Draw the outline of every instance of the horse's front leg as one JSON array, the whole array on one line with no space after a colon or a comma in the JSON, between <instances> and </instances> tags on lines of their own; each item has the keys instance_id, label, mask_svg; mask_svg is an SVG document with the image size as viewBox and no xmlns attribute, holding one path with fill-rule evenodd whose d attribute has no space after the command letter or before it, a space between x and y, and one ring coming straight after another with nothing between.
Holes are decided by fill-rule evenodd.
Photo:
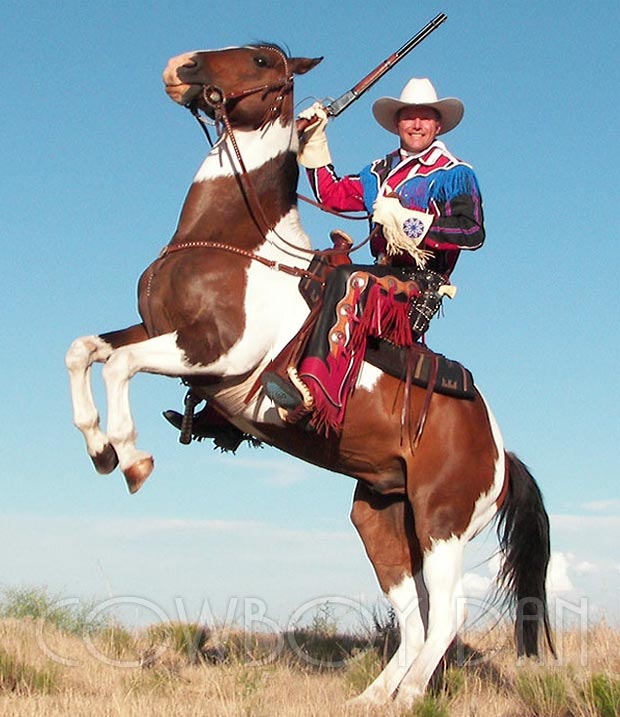
<instances>
[{"instance_id":1,"label":"horse's front leg","mask_svg":"<svg viewBox=\"0 0 620 717\"><path fill-rule=\"evenodd\" d=\"M97 336L93 335L75 339L66 353L65 362L68 371L73 410L73 423L81 432L86 443L87 451L99 473L107 474L114 470L119 461L107 437L100 427L100 417L93 396L91 386L91 367L94 362L105 362L113 350L112 346Z\"/></svg>"},{"instance_id":2,"label":"horse's front leg","mask_svg":"<svg viewBox=\"0 0 620 717\"><path fill-rule=\"evenodd\" d=\"M104 474L112 472L118 463L118 458L106 435L100 428L100 417L92 395L91 382L91 368L94 362L105 363L113 351L120 346L147 339L147 335L143 324L138 324L122 330L100 335L85 336L74 340L66 354L65 361L69 376L74 424L83 434L88 452L98 472Z\"/></svg>"},{"instance_id":3,"label":"horse's front leg","mask_svg":"<svg viewBox=\"0 0 620 717\"><path fill-rule=\"evenodd\" d=\"M176 334L171 333L119 348L110 355L103 368L102 375L107 390L108 412L107 436L116 453L130 492L135 493L147 479L154 467L153 457L147 452L137 449L135 444L137 436L130 408L129 389L129 381L138 371L171 376L183 376L193 372L185 360L183 352L176 345ZM193 373L199 373L198 369L194 368Z\"/></svg>"}]
</instances>

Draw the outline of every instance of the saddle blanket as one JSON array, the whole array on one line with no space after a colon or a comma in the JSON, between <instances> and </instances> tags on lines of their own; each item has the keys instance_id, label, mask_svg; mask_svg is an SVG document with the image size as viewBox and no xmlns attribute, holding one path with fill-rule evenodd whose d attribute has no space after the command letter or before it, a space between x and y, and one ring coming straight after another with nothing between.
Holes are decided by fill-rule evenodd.
<instances>
[{"instance_id":1,"label":"saddle blanket","mask_svg":"<svg viewBox=\"0 0 620 717\"><path fill-rule=\"evenodd\" d=\"M456 398L471 400L475 399L475 390L473 377L470 371L457 362L449 359L442 355L433 352L421 344L415 344L410 347L400 347L382 339L369 339L366 347L365 360L372 365L389 374L404 381L407 376L408 363L410 367L411 383L422 388L426 388L434 371L434 362L437 366L437 372L433 388L435 392Z\"/></svg>"}]
</instances>

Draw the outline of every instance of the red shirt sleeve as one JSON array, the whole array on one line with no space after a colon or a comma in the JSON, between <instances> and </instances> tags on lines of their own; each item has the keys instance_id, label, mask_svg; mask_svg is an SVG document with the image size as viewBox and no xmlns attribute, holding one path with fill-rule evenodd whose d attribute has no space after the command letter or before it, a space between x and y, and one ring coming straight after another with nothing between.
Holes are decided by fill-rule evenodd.
<instances>
[{"instance_id":1,"label":"red shirt sleeve","mask_svg":"<svg viewBox=\"0 0 620 717\"><path fill-rule=\"evenodd\" d=\"M308 179L314 194L317 200L331 209L338 211L366 211L363 196L362 183L358 175L338 177L332 164L326 166L307 170Z\"/></svg>"}]
</instances>

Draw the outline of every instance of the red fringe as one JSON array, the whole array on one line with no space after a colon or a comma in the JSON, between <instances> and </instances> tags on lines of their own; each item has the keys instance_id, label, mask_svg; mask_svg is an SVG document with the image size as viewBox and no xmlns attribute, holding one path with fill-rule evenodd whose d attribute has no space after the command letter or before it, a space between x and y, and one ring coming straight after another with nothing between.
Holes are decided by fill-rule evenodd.
<instances>
[{"instance_id":1,"label":"red fringe","mask_svg":"<svg viewBox=\"0 0 620 717\"><path fill-rule=\"evenodd\" d=\"M300 367L300 374L309 387L315 400L315 409L310 423L316 431L327 436L341 434L348 398L353 393L363 361L368 337L380 337L400 346L410 346L414 343L408 312L411 296L404 301L397 299L394 287L388 293L370 277L371 285L366 289L364 309L359 316L357 310L349 316L349 340L341 346L337 357L329 354L325 362L312 356L303 360ZM361 296L356 292L355 305L359 310Z\"/></svg>"},{"instance_id":2,"label":"red fringe","mask_svg":"<svg viewBox=\"0 0 620 717\"><path fill-rule=\"evenodd\" d=\"M388 295L379 284L375 283L368 288L366 304L359 323L355 328L356 332L361 331L365 332L364 341L364 348L366 336L381 337L399 346L409 346L413 344L413 339L408 312L410 296L405 302L396 298L395 288L390 289Z\"/></svg>"}]
</instances>

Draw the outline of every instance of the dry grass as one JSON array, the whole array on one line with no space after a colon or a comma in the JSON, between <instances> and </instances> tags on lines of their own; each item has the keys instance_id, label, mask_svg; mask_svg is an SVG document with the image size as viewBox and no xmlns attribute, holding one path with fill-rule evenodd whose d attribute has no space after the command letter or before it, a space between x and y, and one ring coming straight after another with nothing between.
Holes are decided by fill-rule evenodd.
<instances>
[{"instance_id":1,"label":"dry grass","mask_svg":"<svg viewBox=\"0 0 620 717\"><path fill-rule=\"evenodd\" d=\"M122 628L108 627L86 637L68 633L54 625L27 618L0 620L0 714L14 717L51 717L71 715L94 717L205 717L352 717L359 714L344 704L380 669L378 653L361 654L337 670L320 670L285 655L265 664L253 664L251 659L267 649L260 639L242 640L239 634L218 651L207 633L190 626L172 626L167 634L152 630L134 634ZM489 634L466 635L472 649L457 648L458 657L469 657L469 664L449 668L429 696L404 713L390 707L366 714L414 717L613 717L620 713L620 633L602 624L584 635L568 631L558 636L559 662L527 663L517 666L509 628L497 628Z\"/></svg>"}]
</instances>

